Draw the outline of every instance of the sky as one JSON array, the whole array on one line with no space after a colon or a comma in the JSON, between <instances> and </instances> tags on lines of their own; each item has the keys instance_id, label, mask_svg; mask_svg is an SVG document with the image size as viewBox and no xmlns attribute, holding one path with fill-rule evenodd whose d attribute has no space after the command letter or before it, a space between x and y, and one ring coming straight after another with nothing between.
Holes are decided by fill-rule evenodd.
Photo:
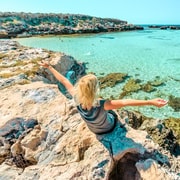
<instances>
[{"instance_id":1,"label":"sky","mask_svg":"<svg viewBox=\"0 0 180 180\"><path fill-rule=\"evenodd\" d=\"M0 12L20 12L43 13L62 13L77 14L81 14L99 17L104 18L116 18L122 20L128 21L128 23L135 24L180 24L180 0L1 0L0 5Z\"/></svg>"}]
</instances>

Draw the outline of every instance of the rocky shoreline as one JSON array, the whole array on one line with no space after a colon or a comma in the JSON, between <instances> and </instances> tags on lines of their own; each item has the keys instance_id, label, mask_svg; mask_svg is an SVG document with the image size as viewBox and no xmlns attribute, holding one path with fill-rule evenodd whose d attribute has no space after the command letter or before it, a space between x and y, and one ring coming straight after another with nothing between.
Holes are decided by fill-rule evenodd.
<instances>
[{"instance_id":1,"label":"rocky shoreline","mask_svg":"<svg viewBox=\"0 0 180 180\"><path fill-rule=\"evenodd\" d=\"M106 147L106 144L100 143L95 136L89 131L78 113L72 100L67 98L59 91L56 80L49 71L38 66L38 62L42 60L50 61L53 66L65 76L67 71L73 68L76 80L87 72L84 64L76 61L73 57L57 52L50 51L43 49L28 48L20 45L15 41L9 40L0 40L0 97L1 95L0 110L1 117L0 126L0 180L9 179L13 179L17 180L24 179L46 179L50 180L59 179L64 180L69 179L102 180L106 179L110 180L123 179L142 179L146 180L153 179L160 180L164 179L171 180L179 180L180 176L179 172L180 166L180 123L179 119L171 118L165 120L148 118L137 112L133 112L124 110L118 110L119 119L124 125L124 127L119 127L116 132L105 136L104 139L111 144L111 148ZM107 77L102 78L103 85L113 83L107 79L112 79L112 74ZM122 75L116 74L115 79L124 77ZM112 151L117 154L112 158ZM119 80L115 83L121 82Z\"/></svg>"},{"instance_id":2,"label":"rocky shoreline","mask_svg":"<svg viewBox=\"0 0 180 180\"><path fill-rule=\"evenodd\" d=\"M150 28L154 28L164 30L168 29L173 30L180 30L180 25L152 25L148 26Z\"/></svg>"},{"instance_id":3,"label":"rocky shoreline","mask_svg":"<svg viewBox=\"0 0 180 180\"><path fill-rule=\"evenodd\" d=\"M95 33L106 32L123 31L138 30L142 30L143 27L130 24L126 21L116 19L106 18L102 18L85 15L75 14L55 14L51 13L47 14L39 13L26 13L4 12L0 12L0 25L1 23L0 32L0 38L7 38L24 37L28 37L40 35L53 35L74 34Z\"/></svg>"}]
</instances>

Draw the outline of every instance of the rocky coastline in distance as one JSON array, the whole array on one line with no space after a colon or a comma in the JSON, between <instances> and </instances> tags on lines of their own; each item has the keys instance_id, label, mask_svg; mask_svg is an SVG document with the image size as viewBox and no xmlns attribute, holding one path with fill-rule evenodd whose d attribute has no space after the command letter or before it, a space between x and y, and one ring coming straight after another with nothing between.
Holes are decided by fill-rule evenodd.
<instances>
[{"instance_id":1,"label":"rocky coastline in distance","mask_svg":"<svg viewBox=\"0 0 180 180\"><path fill-rule=\"evenodd\" d=\"M58 13L60 14L48 13L27 13L21 12L23 13L9 12L0 12L0 25L1 23L0 32L0 38L11 38L28 37L40 35L58 35L79 34L90 33L111 32L126 31L137 30L141 30L145 29L141 26L134 25L122 20L109 18L103 18L95 17L87 15L75 14L64 14Z\"/></svg>"},{"instance_id":2,"label":"rocky coastline in distance","mask_svg":"<svg viewBox=\"0 0 180 180\"><path fill-rule=\"evenodd\" d=\"M66 14L58 13L60 14L50 13L27 13L23 12L19 13L15 12L0 12L0 38L16 38L36 36L41 35L39 36L52 35L64 35L81 34L90 33L113 32L127 31L138 30L144 30L144 27L141 25L136 25L130 24L126 21L117 19L109 18L105 18L95 17L87 15L77 14ZM180 25L149 25L148 28L156 28L164 30L167 29L176 30L180 30Z\"/></svg>"}]
</instances>

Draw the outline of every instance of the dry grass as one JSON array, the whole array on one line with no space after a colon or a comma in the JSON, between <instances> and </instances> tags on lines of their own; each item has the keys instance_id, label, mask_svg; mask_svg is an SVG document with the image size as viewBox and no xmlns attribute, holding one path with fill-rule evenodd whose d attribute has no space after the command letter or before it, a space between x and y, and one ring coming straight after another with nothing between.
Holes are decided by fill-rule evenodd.
<instances>
[{"instance_id":1,"label":"dry grass","mask_svg":"<svg viewBox=\"0 0 180 180\"><path fill-rule=\"evenodd\" d=\"M2 65L1 64L0 69L13 67L20 66L24 66L28 64L28 62L20 61L22 60L17 60L14 64L6 65Z\"/></svg>"},{"instance_id":2,"label":"dry grass","mask_svg":"<svg viewBox=\"0 0 180 180\"><path fill-rule=\"evenodd\" d=\"M19 68L18 68L13 72L6 73L0 74L0 78L9 78L15 76L19 74L23 74L22 73L28 76L28 77L32 76L31 77L35 75L39 69L39 67L38 62L41 61L42 58L39 57L31 60L26 61L18 60L13 64L9 65L2 65L0 66L0 70L7 68L15 67L19 67ZM29 65L31 64L32 65L28 67L32 67L29 69L25 67L24 69L20 67L23 67Z\"/></svg>"},{"instance_id":3,"label":"dry grass","mask_svg":"<svg viewBox=\"0 0 180 180\"><path fill-rule=\"evenodd\" d=\"M7 57L7 54L1 53L0 54L0 59L4 59L2 58Z\"/></svg>"},{"instance_id":4,"label":"dry grass","mask_svg":"<svg viewBox=\"0 0 180 180\"><path fill-rule=\"evenodd\" d=\"M12 72L0 74L0 78L9 78L20 74L23 73L23 70L19 69L14 72Z\"/></svg>"},{"instance_id":5,"label":"dry grass","mask_svg":"<svg viewBox=\"0 0 180 180\"><path fill-rule=\"evenodd\" d=\"M25 85L23 84L30 84L31 82L31 81L24 79L23 80L15 84Z\"/></svg>"},{"instance_id":6,"label":"dry grass","mask_svg":"<svg viewBox=\"0 0 180 180\"><path fill-rule=\"evenodd\" d=\"M41 57L37 57L37 58L29 60L22 60L24 61L20 60L16 60L14 64L8 65L1 65L0 68L6 68L20 66L24 66L31 63L37 65L38 65L38 61L39 62L43 59ZM1 63L3 60L1 60L1 55L3 56L1 53L0 55L0 59Z\"/></svg>"},{"instance_id":7,"label":"dry grass","mask_svg":"<svg viewBox=\"0 0 180 180\"><path fill-rule=\"evenodd\" d=\"M39 66L35 65L29 70L25 69L25 70L18 68L20 69L18 69L14 72L0 74L0 78L9 78L20 74L24 74L28 76L26 77L31 77L35 75L36 75L37 71L39 70Z\"/></svg>"},{"instance_id":8,"label":"dry grass","mask_svg":"<svg viewBox=\"0 0 180 180\"><path fill-rule=\"evenodd\" d=\"M39 70L39 66L38 65L34 65L31 69L23 72L23 73L29 77L31 77L35 75L36 75L37 71Z\"/></svg>"},{"instance_id":9,"label":"dry grass","mask_svg":"<svg viewBox=\"0 0 180 180\"><path fill-rule=\"evenodd\" d=\"M36 58L31 60L30 62L34 64L38 64L38 62L39 62L43 59L39 57Z\"/></svg>"}]
</instances>

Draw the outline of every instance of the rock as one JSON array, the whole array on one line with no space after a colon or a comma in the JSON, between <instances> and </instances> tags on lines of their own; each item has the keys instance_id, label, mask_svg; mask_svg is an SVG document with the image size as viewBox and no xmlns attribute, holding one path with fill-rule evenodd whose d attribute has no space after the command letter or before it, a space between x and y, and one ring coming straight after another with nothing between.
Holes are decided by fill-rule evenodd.
<instances>
[{"instance_id":1,"label":"rock","mask_svg":"<svg viewBox=\"0 0 180 180\"><path fill-rule=\"evenodd\" d=\"M119 98L122 99L123 97L128 95L132 93L132 92L136 92L140 90L142 90L146 92L150 92L149 93L154 91L157 90L153 87L155 86L155 87L159 86L164 85L164 82L159 79L159 77L156 77L155 80L149 81L147 83L143 84L141 84L141 80L139 79L131 79L133 78L129 79L129 81L124 85L123 90L123 92L121 93Z\"/></svg>"},{"instance_id":2,"label":"rock","mask_svg":"<svg viewBox=\"0 0 180 180\"><path fill-rule=\"evenodd\" d=\"M176 138L178 143L180 144L180 119L178 118L168 118L170 119L166 119L164 122L165 126L173 131L173 135L174 134Z\"/></svg>"},{"instance_id":3,"label":"rock","mask_svg":"<svg viewBox=\"0 0 180 180\"><path fill-rule=\"evenodd\" d=\"M32 163L25 159L24 156L24 150L21 145L21 141L24 136L29 132L38 124L37 120L33 119L24 120L23 118L14 118L16 119L12 119L7 122L0 128L1 146L1 151L0 155L1 163L3 162L10 157L11 161L11 163L15 163L17 167L25 168L26 167L30 165L32 165Z\"/></svg>"},{"instance_id":4,"label":"rock","mask_svg":"<svg viewBox=\"0 0 180 180\"><path fill-rule=\"evenodd\" d=\"M142 86L142 90L146 92L151 92L155 91L155 89L152 85L147 83L148 84L146 84Z\"/></svg>"},{"instance_id":5,"label":"rock","mask_svg":"<svg viewBox=\"0 0 180 180\"><path fill-rule=\"evenodd\" d=\"M155 87L159 86L164 85L164 82L163 81L158 79L157 77L155 80L148 82L153 86L157 86Z\"/></svg>"},{"instance_id":6,"label":"rock","mask_svg":"<svg viewBox=\"0 0 180 180\"><path fill-rule=\"evenodd\" d=\"M137 129L149 120L145 117L127 112L119 112L118 116L120 121L117 125L113 132L106 134L97 136L91 132L81 118L72 99L67 99L59 90L56 84L50 84L39 81L32 82L31 79L29 84L15 84L0 90L0 95L1 99L0 104L0 114L1 116L0 127L4 128L6 124L8 125L9 120L21 117L14 122L15 127L8 128L9 131L2 131L0 139L0 179L42 179L47 178L51 180L56 179L97 179L101 180L110 178L114 180L116 176L125 179L131 177L136 178L151 176L151 170L156 173L160 173L164 179L169 178L169 174L164 177L164 171L170 173L171 177L177 177L179 168L179 159L171 154L168 149L161 148L146 131ZM153 169L154 165L150 166L146 169L145 176L141 166L138 170L136 164L144 162L149 159L158 162L158 171ZM52 58L52 52L48 52L49 56L46 60L50 61L54 67L58 69L58 63L61 63L58 55ZM169 131L165 130L158 124L156 132L163 132L162 136L173 143L172 136L167 136ZM34 126L27 121L22 122L28 122L22 125L21 121L26 119L37 120L38 125ZM80 66L75 66L73 70L81 76L81 72L84 72L84 68L81 69L81 64L77 64ZM62 72L74 65L71 61L64 62L66 66L62 66ZM43 68L38 71L46 79L49 77L48 72ZM6 138L10 139L9 133L14 128L13 134L14 141L8 143ZM28 51L23 47L21 53ZM27 131L23 131L23 126L27 127ZM39 55L39 51L31 51ZM128 123L132 125L135 129L129 126ZM166 141L161 141L163 146ZM11 61L8 55L7 61ZM49 82L53 82L50 77L49 79ZM155 121L151 120L156 127ZM140 123L136 125L139 118Z\"/></svg>"},{"instance_id":7,"label":"rock","mask_svg":"<svg viewBox=\"0 0 180 180\"><path fill-rule=\"evenodd\" d=\"M124 120L124 123L128 124L129 126L135 129L136 129L140 128L143 122L143 121L148 120L149 120L148 118L143 116L143 115L139 113L134 111L135 112L123 110L119 110L118 112L120 116L120 118Z\"/></svg>"},{"instance_id":8,"label":"rock","mask_svg":"<svg viewBox=\"0 0 180 180\"><path fill-rule=\"evenodd\" d=\"M159 120L147 119L148 120L144 120L139 129L146 130L151 138L152 136L153 141L159 144L159 146L166 150L167 150L173 155L178 156L180 152L179 149L179 139L178 134L179 130L178 126L179 125L174 122L177 127L173 128L173 119L165 120L163 122ZM175 120L176 121L179 119ZM172 120L172 125L171 123Z\"/></svg>"},{"instance_id":9,"label":"rock","mask_svg":"<svg viewBox=\"0 0 180 180\"><path fill-rule=\"evenodd\" d=\"M0 56L1 61L0 62L1 71L0 74L1 79L0 80L0 89L6 88L15 84L27 84L33 81L37 81L42 80L47 83L57 83L57 81L51 73L46 69L42 68L37 64L43 59L49 61L57 70L68 77L72 78L74 84L81 76L85 75L85 64L77 62L72 56L68 56L64 54L60 53L53 52L40 49L27 48L20 45L14 41L6 40L0 40L0 48L3 52ZM71 71L74 74L67 74Z\"/></svg>"},{"instance_id":10,"label":"rock","mask_svg":"<svg viewBox=\"0 0 180 180\"><path fill-rule=\"evenodd\" d=\"M15 156L14 161L16 162L16 166L25 168L24 172L17 176L17 178L26 178L30 176L33 178L37 177L41 178L47 176L49 170L55 173L50 174L52 179L57 178L63 179L96 177L102 179L106 177L112 161L111 156L109 156L110 150L106 142L113 142L112 149L114 153L114 158L119 157L120 161L124 162L123 158L127 159L127 163L131 164L130 158L134 156L133 164L138 162L139 158L135 158L137 153L144 159L144 152L148 151L152 153L154 148L156 147L151 140L147 141L147 133L135 130L129 127L124 128L118 127L114 133L102 137L102 144L97 140L94 134L89 131L77 112L70 115L69 114L73 109L71 100L66 100L64 96L59 93L57 87L53 85L44 84L39 82L33 82L35 83L24 85L16 85L10 88L6 89L0 91L6 99L2 99L1 109L3 113L2 123L6 121L8 106L11 106L11 116L15 116L13 114L18 113L22 116L38 117L38 121L41 125L40 127L36 127L21 140L18 147L22 148L24 153L21 153ZM29 104L33 99L28 95L28 91L38 91L43 88L44 94L48 88L54 89L56 96L49 98L45 101L35 101L31 104ZM41 94L37 94L37 99L42 99ZM8 172L14 171L13 170L10 165ZM126 157L126 152L130 152L130 155ZM16 108L17 104L21 104L18 109ZM2 163L0 166L4 170L4 166ZM66 111L65 107L64 103L66 103ZM13 154L17 154L16 150ZM16 97L13 100L12 96ZM9 174L4 171L4 174ZM135 165L131 167L134 169Z\"/></svg>"},{"instance_id":11,"label":"rock","mask_svg":"<svg viewBox=\"0 0 180 180\"><path fill-rule=\"evenodd\" d=\"M119 73L111 73L103 77L100 77L98 78L100 82L100 88L113 87L118 83L124 81L125 78L127 78L127 74Z\"/></svg>"},{"instance_id":12,"label":"rock","mask_svg":"<svg viewBox=\"0 0 180 180\"><path fill-rule=\"evenodd\" d=\"M128 81L123 88L123 92L121 93L119 98L121 99L125 96L131 93L132 92L136 92L141 89L141 85L135 80L133 79L129 79Z\"/></svg>"},{"instance_id":13,"label":"rock","mask_svg":"<svg viewBox=\"0 0 180 180\"><path fill-rule=\"evenodd\" d=\"M7 140L11 141L13 139L18 139L20 135L21 136L24 132L24 131L28 130L30 128L34 128L34 126L38 124L37 120L33 119L24 120L23 118L15 118L13 119L12 119L5 123L0 129L0 136L5 138Z\"/></svg>"},{"instance_id":14,"label":"rock","mask_svg":"<svg viewBox=\"0 0 180 180\"><path fill-rule=\"evenodd\" d=\"M169 27L167 26L161 26L160 29L165 30Z\"/></svg>"},{"instance_id":15,"label":"rock","mask_svg":"<svg viewBox=\"0 0 180 180\"><path fill-rule=\"evenodd\" d=\"M138 171L140 174L140 178L146 180L153 179L160 180L164 179L162 180L168 180L172 178L170 175L168 175L159 168L157 163L153 160L152 159L148 159L143 162L140 162L136 163L136 168L137 166Z\"/></svg>"},{"instance_id":16,"label":"rock","mask_svg":"<svg viewBox=\"0 0 180 180\"><path fill-rule=\"evenodd\" d=\"M0 28L0 38L8 38L9 37L7 32L5 31L7 30L1 30Z\"/></svg>"},{"instance_id":17,"label":"rock","mask_svg":"<svg viewBox=\"0 0 180 180\"><path fill-rule=\"evenodd\" d=\"M16 49L18 49L16 48L20 46L18 42L10 40L0 40L0 47L1 53L2 53L6 52L10 50Z\"/></svg>"},{"instance_id":18,"label":"rock","mask_svg":"<svg viewBox=\"0 0 180 180\"><path fill-rule=\"evenodd\" d=\"M174 110L175 111L179 112L180 110L180 97L176 97L171 95L170 94L169 99L168 105L172 107Z\"/></svg>"}]
</instances>

